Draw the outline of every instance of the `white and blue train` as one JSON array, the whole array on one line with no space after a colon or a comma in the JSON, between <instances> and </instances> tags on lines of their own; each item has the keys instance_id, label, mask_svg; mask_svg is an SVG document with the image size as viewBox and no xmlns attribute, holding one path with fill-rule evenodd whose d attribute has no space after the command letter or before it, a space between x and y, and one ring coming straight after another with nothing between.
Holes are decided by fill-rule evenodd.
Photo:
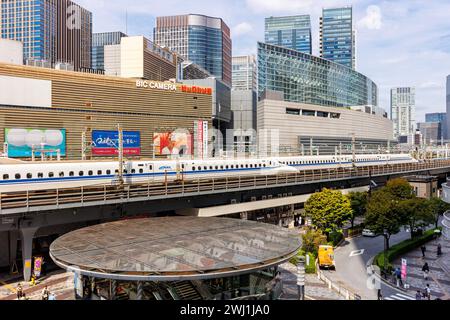
<instances>
[{"instance_id":1,"label":"white and blue train","mask_svg":"<svg viewBox=\"0 0 450 320\"><path fill-rule=\"evenodd\" d=\"M180 180L190 181L199 178L212 178L263 175L272 175L297 172L308 170L331 169L352 167L354 163L357 167L409 163L418 162L408 154L391 154L389 155L357 155L354 162L353 156L306 156L257 159L233 159L221 160L217 159L203 160L189 160L143 161L126 161L124 165L123 176L125 183L157 183ZM92 161L72 162L68 161L52 162L19 162L0 164L0 193L43 190L51 189L101 185L117 183L118 173L118 162Z\"/></svg>"}]
</instances>

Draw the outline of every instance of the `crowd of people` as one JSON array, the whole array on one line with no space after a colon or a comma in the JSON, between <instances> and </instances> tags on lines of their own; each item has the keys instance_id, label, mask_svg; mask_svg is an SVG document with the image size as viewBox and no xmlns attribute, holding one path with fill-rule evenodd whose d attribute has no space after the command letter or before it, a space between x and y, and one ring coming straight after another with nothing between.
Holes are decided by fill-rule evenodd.
<instances>
[{"instance_id":1,"label":"crowd of people","mask_svg":"<svg viewBox=\"0 0 450 320\"><path fill-rule=\"evenodd\" d=\"M41 300L56 300L56 295L49 290L48 287L49 286L45 286L41 293ZM23 289L23 287L21 283L19 283L16 289L17 299L18 300L29 300L29 299Z\"/></svg>"}]
</instances>

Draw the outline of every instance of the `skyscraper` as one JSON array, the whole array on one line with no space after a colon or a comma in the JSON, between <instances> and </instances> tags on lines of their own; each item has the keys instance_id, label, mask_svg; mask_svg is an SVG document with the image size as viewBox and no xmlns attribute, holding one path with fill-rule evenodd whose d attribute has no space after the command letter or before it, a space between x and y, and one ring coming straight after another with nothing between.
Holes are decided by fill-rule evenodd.
<instances>
[{"instance_id":1,"label":"skyscraper","mask_svg":"<svg viewBox=\"0 0 450 320\"><path fill-rule=\"evenodd\" d=\"M154 31L154 42L162 47L166 47L184 57L203 68L231 87L232 79L232 43L229 28L221 18L215 18L202 15L189 14L176 16L158 17Z\"/></svg>"},{"instance_id":2,"label":"skyscraper","mask_svg":"<svg viewBox=\"0 0 450 320\"><path fill-rule=\"evenodd\" d=\"M52 64L58 62L71 63L76 70L91 67L92 13L69 0L1 0L1 37L3 38L21 41L24 45L24 60L46 61Z\"/></svg>"},{"instance_id":3,"label":"skyscraper","mask_svg":"<svg viewBox=\"0 0 450 320\"><path fill-rule=\"evenodd\" d=\"M450 74L448 77L447 75L446 90L446 109L447 113L446 126L445 138L448 139L450 139Z\"/></svg>"},{"instance_id":4,"label":"skyscraper","mask_svg":"<svg viewBox=\"0 0 450 320\"><path fill-rule=\"evenodd\" d=\"M121 42L121 38L128 36L121 32L106 32L104 33L94 33L92 39L92 69L99 70L104 70L105 46L110 45L119 45Z\"/></svg>"},{"instance_id":5,"label":"skyscraper","mask_svg":"<svg viewBox=\"0 0 450 320\"><path fill-rule=\"evenodd\" d=\"M440 134L439 139L443 138L444 140L448 139L447 136L447 114L445 113L430 113L425 115L426 123L439 123L440 125Z\"/></svg>"},{"instance_id":6,"label":"skyscraper","mask_svg":"<svg viewBox=\"0 0 450 320\"><path fill-rule=\"evenodd\" d=\"M280 46L299 51L303 53L312 54L311 20L309 15L296 15L298 16L274 17L265 18L265 43Z\"/></svg>"},{"instance_id":7,"label":"skyscraper","mask_svg":"<svg viewBox=\"0 0 450 320\"><path fill-rule=\"evenodd\" d=\"M233 57L232 62L233 67L232 78L232 90L248 90L257 91L257 68L256 57L252 55L248 56L243 56Z\"/></svg>"},{"instance_id":8,"label":"skyscraper","mask_svg":"<svg viewBox=\"0 0 450 320\"><path fill-rule=\"evenodd\" d=\"M415 89L410 87L400 87L391 89L391 119L394 124L394 134L395 138L402 136L409 136L415 133L416 128L415 109Z\"/></svg>"},{"instance_id":9,"label":"skyscraper","mask_svg":"<svg viewBox=\"0 0 450 320\"><path fill-rule=\"evenodd\" d=\"M320 19L320 54L322 58L339 63L353 69L356 69L356 33L353 27L353 22L352 7L323 9L322 16Z\"/></svg>"}]
</instances>

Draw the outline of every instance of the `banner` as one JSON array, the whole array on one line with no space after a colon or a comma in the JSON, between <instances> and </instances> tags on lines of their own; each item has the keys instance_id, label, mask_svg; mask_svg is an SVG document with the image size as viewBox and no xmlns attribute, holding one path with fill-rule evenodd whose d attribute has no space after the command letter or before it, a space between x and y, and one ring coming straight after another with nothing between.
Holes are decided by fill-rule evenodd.
<instances>
[{"instance_id":1,"label":"banner","mask_svg":"<svg viewBox=\"0 0 450 320\"><path fill-rule=\"evenodd\" d=\"M195 158L198 159L203 159L208 157L208 121L195 121L194 124L194 140Z\"/></svg>"},{"instance_id":2,"label":"banner","mask_svg":"<svg viewBox=\"0 0 450 320\"><path fill-rule=\"evenodd\" d=\"M154 133L153 140L154 154L159 156L164 155L192 155L192 139L191 134L186 133L182 132L173 132L171 133Z\"/></svg>"},{"instance_id":3,"label":"banner","mask_svg":"<svg viewBox=\"0 0 450 320\"><path fill-rule=\"evenodd\" d=\"M34 260L34 274L36 278L36 279L40 277L42 269L43 257L35 257Z\"/></svg>"},{"instance_id":4,"label":"banner","mask_svg":"<svg viewBox=\"0 0 450 320\"><path fill-rule=\"evenodd\" d=\"M28 158L32 157L32 150L35 149L35 156L42 156L40 151L44 150L44 155L57 157L57 150L59 150L61 156L66 156L66 129L39 129L17 128L5 128L5 141L8 145L8 157L15 158L19 158L21 157Z\"/></svg>"},{"instance_id":5,"label":"banner","mask_svg":"<svg viewBox=\"0 0 450 320\"><path fill-rule=\"evenodd\" d=\"M112 131L94 130L92 133L92 154L98 156L105 156L118 155L119 143L119 136L118 131ZM123 131L123 151L124 155L135 155L137 156L141 154L141 145L140 132L130 131Z\"/></svg>"}]
</instances>

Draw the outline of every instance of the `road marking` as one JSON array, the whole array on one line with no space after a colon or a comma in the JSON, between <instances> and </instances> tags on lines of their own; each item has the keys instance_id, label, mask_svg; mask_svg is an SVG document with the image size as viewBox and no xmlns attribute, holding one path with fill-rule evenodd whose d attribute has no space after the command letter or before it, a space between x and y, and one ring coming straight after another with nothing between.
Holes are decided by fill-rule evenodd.
<instances>
[{"instance_id":1,"label":"road marking","mask_svg":"<svg viewBox=\"0 0 450 320\"><path fill-rule=\"evenodd\" d=\"M413 297L402 294L399 293L399 294L392 295L388 297L385 297L384 300L392 301L395 300L405 301L406 300L416 300Z\"/></svg>"},{"instance_id":2,"label":"road marking","mask_svg":"<svg viewBox=\"0 0 450 320\"><path fill-rule=\"evenodd\" d=\"M1 280L0 279L0 284L4 284L2 285L7 288L11 291L12 291L13 294L16 293L16 289L12 286Z\"/></svg>"},{"instance_id":3,"label":"road marking","mask_svg":"<svg viewBox=\"0 0 450 320\"><path fill-rule=\"evenodd\" d=\"M352 251L350 254L350 257L353 257L363 255L365 251L365 249L361 249L361 250Z\"/></svg>"}]
</instances>

